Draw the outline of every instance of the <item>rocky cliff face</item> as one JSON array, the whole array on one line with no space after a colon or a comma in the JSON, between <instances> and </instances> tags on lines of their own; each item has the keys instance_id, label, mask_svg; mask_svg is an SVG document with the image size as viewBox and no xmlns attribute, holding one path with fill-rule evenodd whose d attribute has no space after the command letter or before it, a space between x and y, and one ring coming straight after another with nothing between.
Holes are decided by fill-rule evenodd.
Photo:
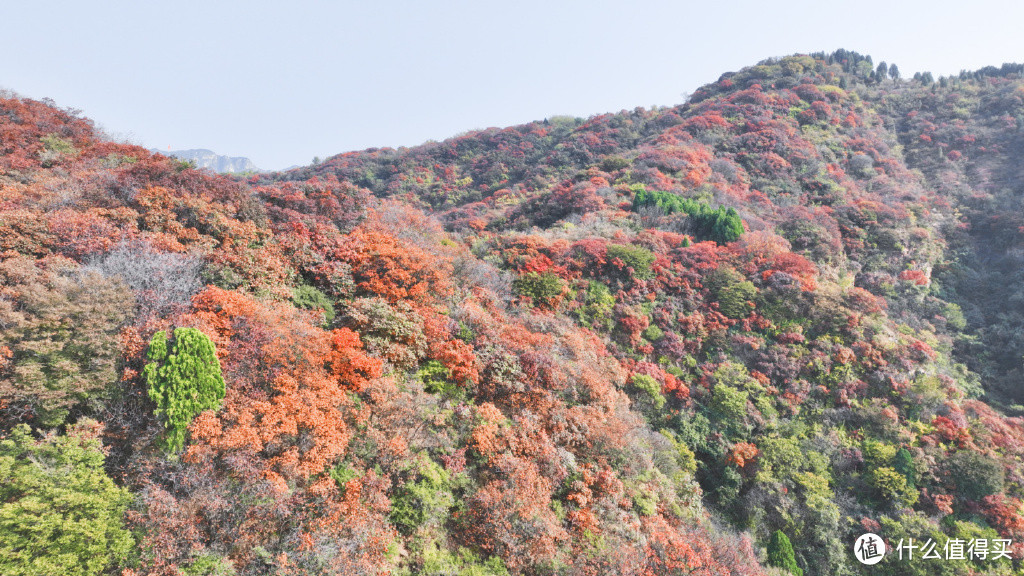
<instances>
[{"instance_id":1,"label":"rocky cliff face","mask_svg":"<svg viewBox=\"0 0 1024 576\"><path fill-rule=\"evenodd\" d=\"M259 172L260 170L246 157L232 157L219 155L208 149L190 149L164 152L157 150L153 152L160 152L166 155L185 160L193 161L200 168L208 168L219 173Z\"/></svg>"}]
</instances>

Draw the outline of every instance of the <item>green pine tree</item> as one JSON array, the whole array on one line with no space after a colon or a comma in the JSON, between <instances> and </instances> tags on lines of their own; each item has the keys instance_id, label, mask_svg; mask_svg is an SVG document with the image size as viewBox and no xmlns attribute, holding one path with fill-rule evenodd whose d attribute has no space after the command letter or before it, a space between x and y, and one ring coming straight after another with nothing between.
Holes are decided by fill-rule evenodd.
<instances>
[{"instance_id":1,"label":"green pine tree","mask_svg":"<svg viewBox=\"0 0 1024 576\"><path fill-rule=\"evenodd\" d=\"M907 487L912 490L916 489L917 475L917 471L911 453L905 448L901 448L896 454L893 467L898 472L906 478Z\"/></svg>"},{"instance_id":2,"label":"green pine tree","mask_svg":"<svg viewBox=\"0 0 1024 576\"><path fill-rule=\"evenodd\" d=\"M147 356L149 361L144 371L148 386L149 397L157 404L156 416L165 423L164 448L170 452L177 452L183 449L187 427L194 417L205 410L218 409L225 394L225 385L213 342L204 334L195 328L176 328L174 332L174 340L169 340L166 331L158 331L152 338Z\"/></svg>"},{"instance_id":3,"label":"green pine tree","mask_svg":"<svg viewBox=\"0 0 1024 576\"><path fill-rule=\"evenodd\" d=\"M793 548L789 539L781 530L776 530L772 535L767 548L768 558L768 564L782 569L788 572L794 576L803 576L803 571L797 565Z\"/></svg>"}]
</instances>

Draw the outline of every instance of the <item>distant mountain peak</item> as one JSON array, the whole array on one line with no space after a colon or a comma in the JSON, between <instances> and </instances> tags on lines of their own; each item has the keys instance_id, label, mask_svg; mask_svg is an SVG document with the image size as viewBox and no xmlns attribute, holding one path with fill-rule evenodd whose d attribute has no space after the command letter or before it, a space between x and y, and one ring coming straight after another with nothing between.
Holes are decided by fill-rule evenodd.
<instances>
[{"instance_id":1,"label":"distant mountain peak","mask_svg":"<svg viewBox=\"0 0 1024 576\"><path fill-rule=\"evenodd\" d=\"M200 168L208 168L219 173L228 173L232 174L248 172L262 172L247 157L231 157L217 154L209 149L192 149L186 150L164 151L153 149L152 151L176 158L195 162L196 166Z\"/></svg>"}]
</instances>

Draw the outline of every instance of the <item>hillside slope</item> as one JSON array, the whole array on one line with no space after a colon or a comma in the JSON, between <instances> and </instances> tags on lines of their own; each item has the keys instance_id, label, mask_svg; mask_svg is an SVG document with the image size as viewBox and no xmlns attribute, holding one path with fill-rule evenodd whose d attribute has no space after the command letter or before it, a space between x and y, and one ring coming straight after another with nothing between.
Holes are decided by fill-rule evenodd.
<instances>
[{"instance_id":1,"label":"hillside slope","mask_svg":"<svg viewBox=\"0 0 1024 576\"><path fill-rule=\"evenodd\" d=\"M902 79L852 51L768 60L698 90L686 105L482 131L419 147L346 153L299 170L232 180L135 147L99 141L89 122L29 99L0 101L0 400L1 452L14 488L0 488L0 516L25 517L18 507L63 473L89 476L119 494L100 519L114 545L98 556L84 537L33 549L0 556L4 574L50 557L66 573L207 574L760 574L797 565L806 574L1004 574L1021 569L1024 421L1005 413L1019 397L1021 311L1015 285L1020 251L1019 161L1024 85L1014 65L943 79ZM855 561L851 544L862 532L876 532L894 546L901 540L1011 540L1014 558L907 562L891 556L870 569ZM43 507L37 514L60 519L70 511ZM35 466L44 452L63 465Z\"/></svg>"}]
</instances>

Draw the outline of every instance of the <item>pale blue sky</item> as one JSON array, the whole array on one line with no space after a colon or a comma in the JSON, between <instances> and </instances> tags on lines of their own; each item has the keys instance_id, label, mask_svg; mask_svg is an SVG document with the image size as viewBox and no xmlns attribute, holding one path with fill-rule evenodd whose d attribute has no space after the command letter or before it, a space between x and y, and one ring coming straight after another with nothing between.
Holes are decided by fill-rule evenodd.
<instances>
[{"instance_id":1,"label":"pale blue sky","mask_svg":"<svg viewBox=\"0 0 1024 576\"><path fill-rule=\"evenodd\" d=\"M905 78L926 69L937 75L1024 60L1021 28L1024 6L1012 1L910 2L865 0L853 3L742 1L675 2L648 0L626 2L580 1L337 2L302 0L285 2L149 1L32 1L2 2L5 25L1 40L0 86L32 98L52 97L61 106L79 108L109 132L150 148L209 148L221 154L250 157L261 168L275 169L350 150L376 146L408 146L478 128L513 125L560 114L583 116L644 106L679 104L684 95L728 72L772 56L846 48L897 64Z\"/></svg>"}]
</instances>

